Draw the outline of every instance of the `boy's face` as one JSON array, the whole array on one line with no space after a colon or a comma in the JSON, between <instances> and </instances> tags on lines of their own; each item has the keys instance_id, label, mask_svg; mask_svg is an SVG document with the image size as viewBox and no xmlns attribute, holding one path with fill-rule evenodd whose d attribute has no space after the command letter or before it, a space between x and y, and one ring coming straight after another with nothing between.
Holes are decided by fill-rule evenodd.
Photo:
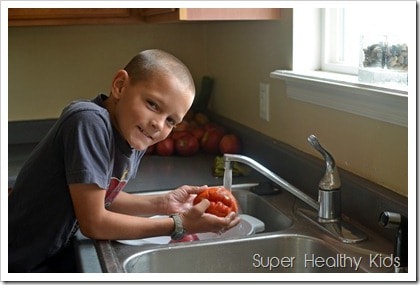
<instances>
[{"instance_id":1,"label":"boy's face","mask_svg":"<svg viewBox=\"0 0 420 285\"><path fill-rule=\"evenodd\" d=\"M130 85L128 74L121 88L114 88L111 96L116 97L114 111L111 115L114 124L121 134L134 149L143 150L149 146L165 139L176 125L180 123L192 104L195 95L173 76L162 76L151 80L147 82L138 82Z\"/></svg>"}]
</instances>

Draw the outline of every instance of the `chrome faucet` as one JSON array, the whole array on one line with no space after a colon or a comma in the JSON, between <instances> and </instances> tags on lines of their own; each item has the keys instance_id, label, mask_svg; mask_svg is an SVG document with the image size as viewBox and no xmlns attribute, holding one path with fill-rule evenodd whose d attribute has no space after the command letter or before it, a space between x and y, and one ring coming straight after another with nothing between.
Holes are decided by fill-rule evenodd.
<instances>
[{"instance_id":1,"label":"chrome faucet","mask_svg":"<svg viewBox=\"0 0 420 285\"><path fill-rule=\"evenodd\" d=\"M236 161L247 165L254 169L298 198L314 209L298 209L301 214L343 242L348 243L355 243L366 239L366 235L356 228L341 219L341 183L335 162L331 154L322 147L317 139L313 134L308 137L309 143L317 150L321 153L325 160L326 168L324 176L322 177L318 186L318 201L316 201L300 190L286 181L282 178L256 161L244 155L232 154L224 154L225 169L224 182L224 186L229 189L231 188L232 179L231 162Z\"/></svg>"},{"instance_id":2,"label":"chrome faucet","mask_svg":"<svg viewBox=\"0 0 420 285\"><path fill-rule=\"evenodd\" d=\"M225 168L225 173L224 180L224 184L225 188L230 189L229 184L225 181L231 181L231 177L229 173L231 168L230 162L235 161L246 164L254 169L272 181L277 184L315 209L319 210L319 206L316 201L294 186L289 183L279 176L256 161L248 157L243 155L233 154L224 154Z\"/></svg>"}]
</instances>

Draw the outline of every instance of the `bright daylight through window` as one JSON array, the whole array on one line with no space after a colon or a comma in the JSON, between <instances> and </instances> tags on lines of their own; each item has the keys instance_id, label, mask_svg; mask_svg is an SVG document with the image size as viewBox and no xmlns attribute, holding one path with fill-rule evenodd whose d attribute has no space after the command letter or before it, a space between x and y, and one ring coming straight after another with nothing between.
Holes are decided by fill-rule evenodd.
<instances>
[{"instance_id":1,"label":"bright daylight through window","mask_svg":"<svg viewBox=\"0 0 420 285\"><path fill-rule=\"evenodd\" d=\"M416 37L416 7L414 1L355 1L350 3L337 1L330 7L318 8L304 7L293 8L293 61L291 70L275 70L270 74L271 78L284 80L286 84L286 94L290 98L402 126L408 127L408 108L416 104L408 104L408 100L416 100L416 96L408 96L415 93L416 75L415 63ZM408 49L412 50L409 58ZM344 5L334 5L341 2Z\"/></svg>"},{"instance_id":2,"label":"bright daylight through window","mask_svg":"<svg viewBox=\"0 0 420 285\"><path fill-rule=\"evenodd\" d=\"M407 12L396 5L383 7L379 6L377 12L369 8L363 9L359 6L342 8L327 8L322 10L323 42L321 69L326 71L358 75L358 81L362 83L380 85L392 89L406 90L407 86L408 70L408 38L409 26L407 22Z\"/></svg>"}]
</instances>

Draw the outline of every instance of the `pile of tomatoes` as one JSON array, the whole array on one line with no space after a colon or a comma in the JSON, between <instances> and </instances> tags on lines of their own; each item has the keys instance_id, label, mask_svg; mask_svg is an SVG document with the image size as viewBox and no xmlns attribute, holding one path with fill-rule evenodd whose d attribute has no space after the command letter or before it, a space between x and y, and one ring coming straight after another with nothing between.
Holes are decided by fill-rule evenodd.
<instances>
[{"instance_id":1,"label":"pile of tomatoes","mask_svg":"<svg viewBox=\"0 0 420 285\"><path fill-rule=\"evenodd\" d=\"M212 154L237 153L241 153L242 145L240 138L235 134L227 132L227 129L209 120L208 116L200 112L195 113L191 110L187 114L182 122L176 126L169 136L164 140L156 144L149 147L147 151L148 154L156 154L162 156L169 156L173 155L186 156L191 156L197 154L200 150L206 153Z\"/></svg>"}]
</instances>

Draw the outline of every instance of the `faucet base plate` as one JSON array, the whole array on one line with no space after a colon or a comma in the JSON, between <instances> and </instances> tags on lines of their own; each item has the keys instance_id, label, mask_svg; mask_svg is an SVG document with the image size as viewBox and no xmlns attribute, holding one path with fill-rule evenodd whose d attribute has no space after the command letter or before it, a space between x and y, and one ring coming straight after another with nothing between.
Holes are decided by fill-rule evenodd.
<instances>
[{"instance_id":1,"label":"faucet base plate","mask_svg":"<svg viewBox=\"0 0 420 285\"><path fill-rule=\"evenodd\" d=\"M320 228L325 231L337 238L341 241L345 243L355 243L363 241L367 239L366 234L361 231L354 226L342 220L338 220L328 222L319 220L317 212L313 210L309 209L299 208L297 210L300 215L306 218Z\"/></svg>"}]
</instances>

